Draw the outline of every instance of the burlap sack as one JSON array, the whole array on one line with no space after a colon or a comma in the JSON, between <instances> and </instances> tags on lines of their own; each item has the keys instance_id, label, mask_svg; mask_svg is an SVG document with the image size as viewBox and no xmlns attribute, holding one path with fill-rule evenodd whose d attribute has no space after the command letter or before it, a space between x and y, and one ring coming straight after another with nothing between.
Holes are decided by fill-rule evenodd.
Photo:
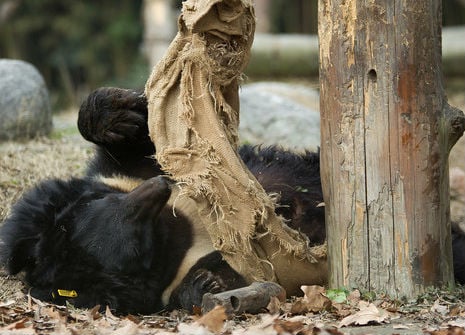
<instances>
[{"instance_id":1,"label":"burlap sack","mask_svg":"<svg viewBox=\"0 0 465 335\"><path fill-rule=\"evenodd\" d=\"M183 201L183 197L189 197L196 202L200 215L216 249L221 251L227 262L250 282L256 280L276 280L292 294L302 283L324 283L326 271L325 252L313 252L307 246L307 240L297 232L288 228L274 212L274 204L254 177L243 164L237 152L239 113L238 83L249 58L255 24L252 0L190 0L183 3L183 8L179 23L179 31L165 56L154 69L146 85L146 93L148 101L150 135L157 149L156 157L162 168L178 182L182 190L176 201Z\"/></svg>"}]
</instances>

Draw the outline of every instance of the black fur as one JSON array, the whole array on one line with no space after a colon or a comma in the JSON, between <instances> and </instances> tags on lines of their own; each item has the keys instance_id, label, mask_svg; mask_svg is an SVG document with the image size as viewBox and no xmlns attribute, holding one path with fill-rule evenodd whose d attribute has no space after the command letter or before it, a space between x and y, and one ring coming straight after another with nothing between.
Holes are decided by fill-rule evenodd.
<instances>
[{"instance_id":1,"label":"black fur","mask_svg":"<svg viewBox=\"0 0 465 335\"><path fill-rule=\"evenodd\" d=\"M453 226L452 233L452 245L453 257L454 275L456 282L461 283L459 284L465 285L465 236L462 231L460 231L458 227Z\"/></svg>"},{"instance_id":2,"label":"black fur","mask_svg":"<svg viewBox=\"0 0 465 335\"><path fill-rule=\"evenodd\" d=\"M44 182L25 195L16 205L1 231L3 259L9 273L15 274L21 270L25 271L25 281L32 286L31 294L36 298L61 304L68 300L78 307L91 307L99 304L103 306L108 305L119 313L149 313L163 309L160 297L165 287L170 284L186 251L190 246L192 236L188 220L180 216L174 217L164 205L171 192L165 177L156 177L146 181L131 193L122 193L103 184L87 178L66 181L54 180ZM58 289L75 290L78 294L77 298L68 299L57 294Z\"/></svg>"},{"instance_id":3,"label":"black fur","mask_svg":"<svg viewBox=\"0 0 465 335\"><path fill-rule=\"evenodd\" d=\"M318 245L323 243L327 237L324 222L325 218L324 207L320 205L323 201L320 177L319 154L307 151L299 155L290 151L286 151L275 147L254 147L247 145L240 148L239 153L243 161L268 193L277 193L279 205L276 209L276 213L288 219L287 225L300 231L309 237L311 245Z\"/></svg>"},{"instance_id":4,"label":"black fur","mask_svg":"<svg viewBox=\"0 0 465 335\"><path fill-rule=\"evenodd\" d=\"M89 175L99 174L105 176L111 176L117 174L145 179L162 174L159 166L153 158L155 148L149 137L147 121L147 104L144 94L139 91L114 88L100 88L92 93L82 104L79 111L78 126L80 132L85 139L96 144L96 155L89 165L88 171Z\"/></svg>"},{"instance_id":5,"label":"black fur","mask_svg":"<svg viewBox=\"0 0 465 335\"><path fill-rule=\"evenodd\" d=\"M85 177L67 180L46 180L24 195L12 209L12 213L0 230L1 246L0 260L12 275L24 270L26 283L32 287L31 295L44 300L62 304L67 300L78 307L109 306L117 313L150 313L163 309L161 294L172 281L180 264L192 242L192 228L189 219L179 214L175 217L166 203L170 195L169 182L154 159L155 149L148 136L146 99L140 92L113 88L102 88L92 93L79 109L78 127L83 137L97 145L95 157L90 163ZM320 243L325 239L324 209L315 206L322 201L320 181L318 154L309 152L298 155L275 148L262 149L244 146L239 153L267 191L280 194L280 206L276 211L290 220L290 224L308 234L314 243ZM200 305L203 294L207 292L217 292L244 286L246 282L222 258L218 252L213 252L198 261L172 293L168 308L190 308L195 305ZM147 180L129 194L96 180L97 174L108 177L123 175ZM77 297L61 297L58 290L76 291Z\"/></svg>"},{"instance_id":6,"label":"black fur","mask_svg":"<svg viewBox=\"0 0 465 335\"><path fill-rule=\"evenodd\" d=\"M226 263L219 252L213 252L200 259L190 270L182 282L174 291L170 298L168 310L181 306L185 306L186 302L198 302L193 304L199 306L205 293L217 293L232 289L246 286L245 280Z\"/></svg>"}]
</instances>

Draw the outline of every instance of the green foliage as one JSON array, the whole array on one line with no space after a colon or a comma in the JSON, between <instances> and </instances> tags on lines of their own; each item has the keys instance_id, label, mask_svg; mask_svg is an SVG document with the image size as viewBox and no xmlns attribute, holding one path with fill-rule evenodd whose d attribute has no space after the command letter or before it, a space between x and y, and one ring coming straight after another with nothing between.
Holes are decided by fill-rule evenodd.
<instances>
[{"instance_id":1,"label":"green foliage","mask_svg":"<svg viewBox=\"0 0 465 335\"><path fill-rule=\"evenodd\" d=\"M16 58L28 61L35 65L43 75L49 88L59 96L61 102L72 103L79 99L79 92L85 91L115 80L123 81L131 76L131 71L143 62L140 52L140 46L142 42L141 1L127 0L116 1L105 0L95 1L23 0L7 22L3 22L0 32L0 58Z\"/></svg>"},{"instance_id":2,"label":"green foliage","mask_svg":"<svg viewBox=\"0 0 465 335\"><path fill-rule=\"evenodd\" d=\"M71 126L64 128L57 129L55 128L52 132L49 137L52 139L56 140L60 140L66 137L73 136L73 135L80 136L79 133L79 132L75 125L73 123L73 126Z\"/></svg>"},{"instance_id":3,"label":"green foliage","mask_svg":"<svg viewBox=\"0 0 465 335\"><path fill-rule=\"evenodd\" d=\"M318 0L268 0L270 3L270 13L271 29L273 33L306 33L317 34ZM465 24L465 7L461 1L448 1L446 0L442 2L443 6L443 26L457 25L461 25Z\"/></svg>"},{"instance_id":4,"label":"green foliage","mask_svg":"<svg viewBox=\"0 0 465 335\"><path fill-rule=\"evenodd\" d=\"M308 33L317 34L317 17L318 13L317 8L318 1L314 0L295 0L291 1L287 0L270 0L270 13L271 29L273 33Z\"/></svg>"},{"instance_id":5,"label":"green foliage","mask_svg":"<svg viewBox=\"0 0 465 335\"><path fill-rule=\"evenodd\" d=\"M332 302L337 303L343 303L347 302L347 298L349 294L349 291L346 289L330 289L326 291L326 295Z\"/></svg>"},{"instance_id":6,"label":"green foliage","mask_svg":"<svg viewBox=\"0 0 465 335\"><path fill-rule=\"evenodd\" d=\"M372 291L364 291L366 292L361 292L361 296L362 300L365 300L371 302L376 300L377 296L376 292Z\"/></svg>"}]
</instances>

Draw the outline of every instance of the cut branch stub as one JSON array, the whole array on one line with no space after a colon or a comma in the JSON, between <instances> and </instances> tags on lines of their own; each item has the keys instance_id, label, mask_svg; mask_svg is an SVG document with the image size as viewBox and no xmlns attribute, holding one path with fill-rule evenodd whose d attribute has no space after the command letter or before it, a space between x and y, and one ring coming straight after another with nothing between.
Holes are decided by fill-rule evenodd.
<instances>
[{"instance_id":1,"label":"cut branch stub","mask_svg":"<svg viewBox=\"0 0 465 335\"><path fill-rule=\"evenodd\" d=\"M194 200L215 248L221 251L227 262L250 282L257 280L278 280L289 293L295 292L302 283L310 282L316 276L322 276L322 270L316 270L315 266L325 266L325 253L315 256L308 248L307 240L298 233L287 228L275 214L273 202L242 162L237 152L238 140L237 132L239 116L238 82L249 59L255 24L253 8L250 0L197 0L183 2L183 9L179 22L179 31L162 61L155 67L146 85L146 93L148 101L150 135L157 149L156 157L162 168L176 180L182 189L179 198L188 197ZM289 269L294 264L296 269Z\"/></svg>"},{"instance_id":2,"label":"cut branch stub","mask_svg":"<svg viewBox=\"0 0 465 335\"><path fill-rule=\"evenodd\" d=\"M279 301L284 302L286 298L286 291L279 285L272 282L255 282L249 286L233 290L223 292L215 294L207 293L203 296L202 303L202 312L205 313L213 309L217 306L223 306L225 309L228 316L239 315L245 313L258 313L263 311L268 305L273 297L279 298Z\"/></svg>"},{"instance_id":3,"label":"cut branch stub","mask_svg":"<svg viewBox=\"0 0 465 335\"><path fill-rule=\"evenodd\" d=\"M446 124L446 128L445 133L448 134L447 145L447 153L450 153L450 151L463 134L465 130L465 117L462 111L455 107L450 105L446 102L444 105L444 112Z\"/></svg>"}]
</instances>

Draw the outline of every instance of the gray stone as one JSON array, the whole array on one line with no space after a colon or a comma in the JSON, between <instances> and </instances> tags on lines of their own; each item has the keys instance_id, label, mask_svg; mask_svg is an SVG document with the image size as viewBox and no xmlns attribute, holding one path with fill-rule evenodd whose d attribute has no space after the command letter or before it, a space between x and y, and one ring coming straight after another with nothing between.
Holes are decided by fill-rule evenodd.
<instances>
[{"instance_id":1,"label":"gray stone","mask_svg":"<svg viewBox=\"0 0 465 335\"><path fill-rule=\"evenodd\" d=\"M292 84L272 82L262 82L242 86L240 93L240 118L239 135L242 143L273 145L277 144L286 148L299 150L304 149L316 150L320 143L320 130L319 97L318 92L306 86Z\"/></svg>"},{"instance_id":2,"label":"gray stone","mask_svg":"<svg viewBox=\"0 0 465 335\"><path fill-rule=\"evenodd\" d=\"M38 135L45 135L49 134L52 128L52 116L48 92L44 81L42 77L35 67L23 61L7 59L0 59L0 140L14 140L31 138Z\"/></svg>"}]
</instances>

